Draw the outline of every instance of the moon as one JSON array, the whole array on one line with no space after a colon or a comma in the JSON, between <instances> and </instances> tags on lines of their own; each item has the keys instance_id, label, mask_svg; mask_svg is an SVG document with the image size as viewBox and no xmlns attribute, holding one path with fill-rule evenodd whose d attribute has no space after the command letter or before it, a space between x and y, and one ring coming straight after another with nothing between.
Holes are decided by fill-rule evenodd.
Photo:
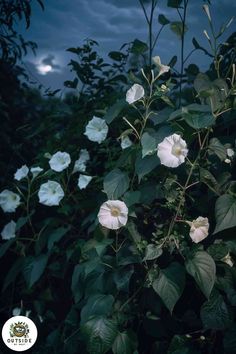
<instances>
[{"instance_id":1,"label":"moon","mask_svg":"<svg viewBox=\"0 0 236 354\"><path fill-rule=\"evenodd\" d=\"M39 64L37 67L38 70L40 74L45 75L50 72L52 71L52 66L50 65Z\"/></svg>"}]
</instances>

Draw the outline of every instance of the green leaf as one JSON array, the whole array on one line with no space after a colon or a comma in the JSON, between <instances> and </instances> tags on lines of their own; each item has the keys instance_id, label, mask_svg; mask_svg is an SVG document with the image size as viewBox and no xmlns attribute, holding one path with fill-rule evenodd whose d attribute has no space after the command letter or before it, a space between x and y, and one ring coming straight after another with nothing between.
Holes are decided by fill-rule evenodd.
<instances>
[{"instance_id":1,"label":"green leaf","mask_svg":"<svg viewBox=\"0 0 236 354\"><path fill-rule=\"evenodd\" d=\"M22 258L17 258L17 259L10 269L8 271L5 278L2 290L3 291L13 282L14 282L19 273L21 272L23 267L24 261L24 257L20 257Z\"/></svg>"},{"instance_id":2,"label":"green leaf","mask_svg":"<svg viewBox=\"0 0 236 354\"><path fill-rule=\"evenodd\" d=\"M234 324L231 328L226 331L224 337L224 342L223 340L224 346L225 354L232 354L236 353L236 324Z\"/></svg>"},{"instance_id":3,"label":"green leaf","mask_svg":"<svg viewBox=\"0 0 236 354\"><path fill-rule=\"evenodd\" d=\"M127 101L126 103L125 99L120 99L122 100L118 100L115 104L110 107L104 117L105 121L109 124L118 116L125 107L126 105L127 107Z\"/></svg>"},{"instance_id":4,"label":"green leaf","mask_svg":"<svg viewBox=\"0 0 236 354\"><path fill-rule=\"evenodd\" d=\"M144 259L145 261L148 260L153 260L161 256L163 252L162 248L161 247L154 244L150 244L148 245L147 246L145 251L145 255Z\"/></svg>"},{"instance_id":5,"label":"green leaf","mask_svg":"<svg viewBox=\"0 0 236 354\"><path fill-rule=\"evenodd\" d=\"M141 153L137 158L135 164L135 172L137 173L139 181L140 182L142 178L153 170L159 165L160 165L160 162L157 156L144 156L146 157L142 158Z\"/></svg>"},{"instance_id":6,"label":"green leaf","mask_svg":"<svg viewBox=\"0 0 236 354\"><path fill-rule=\"evenodd\" d=\"M103 184L103 188L109 199L117 199L125 193L129 187L129 178L127 174L123 172L119 169L113 169L109 174L105 176Z\"/></svg>"},{"instance_id":7,"label":"green leaf","mask_svg":"<svg viewBox=\"0 0 236 354\"><path fill-rule=\"evenodd\" d=\"M211 113L192 113L190 114L185 114L184 117L185 120L188 125L195 129L199 129L206 128L215 124L215 119Z\"/></svg>"},{"instance_id":8,"label":"green leaf","mask_svg":"<svg viewBox=\"0 0 236 354\"><path fill-rule=\"evenodd\" d=\"M25 259L23 273L25 279L27 284L28 288L31 288L39 279L43 273L46 267L48 259L48 254L43 254L37 257L29 257Z\"/></svg>"},{"instance_id":9,"label":"green leaf","mask_svg":"<svg viewBox=\"0 0 236 354\"><path fill-rule=\"evenodd\" d=\"M112 346L114 341L118 334L117 326L115 322L104 317L100 316L99 317L95 317L91 319L85 323L81 326L81 332L87 345L87 349L90 354L105 354Z\"/></svg>"},{"instance_id":10,"label":"green leaf","mask_svg":"<svg viewBox=\"0 0 236 354\"><path fill-rule=\"evenodd\" d=\"M8 240L9 241L3 243L0 247L0 258L4 256L7 251L10 247L15 241L15 239L12 239Z\"/></svg>"},{"instance_id":11,"label":"green leaf","mask_svg":"<svg viewBox=\"0 0 236 354\"><path fill-rule=\"evenodd\" d=\"M74 294L75 303L79 302L81 299L83 295L84 291L84 286L85 288L84 281L85 279L84 266L80 264L79 264L75 266L72 276L71 289L73 296Z\"/></svg>"},{"instance_id":12,"label":"green leaf","mask_svg":"<svg viewBox=\"0 0 236 354\"><path fill-rule=\"evenodd\" d=\"M171 313L172 313L174 307L177 302L181 296L184 289L185 283L185 272L184 268L178 262L174 262L169 265L169 267L161 270L160 271L158 278L154 281L152 285L155 290Z\"/></svg>"},{"instance_id":13,"label":"green leaf","mask_svg":"<svg viewBox=\"0 0 236 354\"><path fill-rule=\"evenodd\" d=\"M127 206L128 207L129 207L135 204L139 203L140 199L140 195L141 195L140 191L129 191L125 193L124 197L124 201Z\"/></svg>"},{"instance_id":14,"label":"green leaf","mask_svg":"<svg viewBox=\"0 0 236 354\"><path fill-rule=\"evenodd\" d=\"M147 155L151 155L155 153L157 149L156 138L156 137L146 132L142 135L141 139L142 149L142 158L143 158Z\"/></svg>"},{"instance_id":15,"label":"green leaf","mask_svg":"<svg viewBox=\"0 0 236 354\"><path fill-rule=\"evenodd\" d=\"M213 292L210 297L210 299L203 304L201 308L200 316L203 323L204 329L223 330L230 326L232 323L232 318L229 309L224 301L223 296L217 292Z\"/></svg>"},{"instance_id":16,"label":"green leaf","mask_svg":"<svg viewBox=\"0 0 236 354\"><path fill-rule=\"evenodd\" d=\"M134 242L137 243L141 241L141 235L140 235L134 222L130 221L129 221L127 225L127 228Z\"/></svg>"},{"instance_id":17,"label":"green leaf","mask_svg":"<svg viewBox=\"0 0 236 354\"><path fill-rule=\"evenodd\" d=\"M216 226L214 232L214 234L229 228L235 227L236 225L236 199L234 196L230 195L224 194L217 199L215 206L215 210Z\"/></svg>"},{"instance_id":18,"label":"green leaf","mask_svg":"<svg viewBox=\"0 0 236 354\"><path fill-rule=\"evenodd\" d=\"M54 244L54 243L59 242L64 235L70 230L70 227L64 228L66 227L61 227L53 231L50 235L48 239L48 245L47 243L48 250L51 250L53 248Z\"/></svg>"},{"instance_id":19,"label":"green leaf","mask_svg":"<svg viewBox=\"0 0 236 354\"><path fill-rule=\"evenodd\" d=\"M124 58L125 60L126 55L121 52L117 51L112 51L110 52L109 52L108 56L112 59L116 61L121 62Z\"/></svg>"},{"instance_id":20,"label":"green leaf","mask_svg":"<svg viewBox=\"0 0 236 354\"><path fill-rule=\"evenodd\" d=\"M170 345L168 349L168 354L199 354L199 352L195 350L187 345L190 343L190 339L185 336L187 335L174 335L174 336L171 341Z\"/></svg>"},{"instance_id":21,"label":"green leaf","mask_svg":"<svg viewBox=\"0 0 236 354\"><path fill-rule=\"evenodd\" d=\"M208 148L208 151L209 155L213 155L213 154L218 156L221 161L223 161L227 158L226 149L223 144L222 145L218 138L212 138L210 141Z\"/></svg>"},{"instance_id":22,"label":"green leaf","mask_svg":"<svg viewBox=\"0 0 236 354\"><path fill-rule=\"evenodd\" d=\"M214 176L206 169L202 168L200 168L200 181L206 184L211 191L212 191L219 196L220 194L220 187Z\"/></svg>"},{"instance_id":23,"label":"green leaf","mask_svg":"<svg viewBox=\"0 0 236 354\"><path fill-rule=\"evenodd\" d=\"M134 333L130 331L126 331L124 332L118 332L117 336L112 346L112 348L113 354L133 354L135 350L137 347L137 341L136 337Z\"/></svg>"},{"instance_id":24,"label":"green leaf","mask_svg":"<svg viewBox=\"0 0 236 354\"><path fill-rule=\"evenodd\" d=\"M118 290L120 291L121 290L127 292L128 292L129 288L129 284L131 277L132 276L134 271L133 268L128 269L126 268L125 268L117 270L114 274L114 281L116 285Z\"/></svg>"},{"instance_id":25,"label":"green leaf","mask_svg":"<svg viewBox=\"0 0 236 354\"><path fill-rule=\"evenodd\" d=\"M81 313L81 324L82 324L90 319L89 318L93 316L108 315L110 314L114 301L114 297L111 295L97 294L89 297L85 306L82 308Z\"/></svg>"},{"instance_id":26,"label":"green leaf","mask_svg":"<svg viewBox=\"0 0 236 354\"><path fill-rule=\"evenodd\" d=\"M173 21L175 22L171 22L170 27L173 32L181 39L183 35L187 30L188 28L186 24L185 25L183 28L183 23L179 21Z\"/></svg>"},{"instance_id":27,"label":"green leaf","mask_svg":"<svg viewBox=\"0 0 236 354\"><path fill-rule=\"evenodd\" d=\"M160 14L158 17L158 22L162 25L164 26L170 23L170 21L164 16L166 15Z\"/></svg>"},{"instance_id":28,"label":"green leaf","mask_svg":"<svg viewBox=\"0 0 236 354\"><path fill-rule=\"evenodd\" d=\"M199 251L195 253L193 257L189 259L185 262L185 266L188 273L192 276L193 276L198 285L206 297L209 298L210 295L214 285L216 277L216 267L215 263L213 259L207 252L203 251Z\"/></svg>"},{"instance_id":29,"label":"green leaf","mask_svg":"<svg viewBox=\"0 0 236 354\"><path fill-rule=\"evenodd\" d=\"M131 48L130 52L138 55L140 54L144 54L148 49L148 48L147 44L137 39L135 39Z\"/></svg>"}]
</instances>

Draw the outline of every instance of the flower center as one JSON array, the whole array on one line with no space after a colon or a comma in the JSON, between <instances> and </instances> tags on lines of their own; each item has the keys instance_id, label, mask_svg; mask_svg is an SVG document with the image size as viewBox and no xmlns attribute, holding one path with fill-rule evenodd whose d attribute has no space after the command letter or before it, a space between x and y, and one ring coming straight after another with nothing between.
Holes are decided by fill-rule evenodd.
<instances>
[{"instance_id":1,"label":"flower center","mask_svg":"<svg viewBox=\"0 0 236 354\"><path fill-rule=\"evenodd\" d=\"M114 207L112 208L111 209L111 215L115 217L118 217L120 214L120 210L118 208Z\"/></svg>"},{"instance_id":2,"label":"flower center","mask_svg":"<svg viewBox=\"0 0 236 354\"><path fill-rule=\"evenodd\" d=\"M172 151L171 151L174 156L179 157L182 153L182 149L180 145L178 144L174 144L172 148Z\"/></svg>"}]
</instances>

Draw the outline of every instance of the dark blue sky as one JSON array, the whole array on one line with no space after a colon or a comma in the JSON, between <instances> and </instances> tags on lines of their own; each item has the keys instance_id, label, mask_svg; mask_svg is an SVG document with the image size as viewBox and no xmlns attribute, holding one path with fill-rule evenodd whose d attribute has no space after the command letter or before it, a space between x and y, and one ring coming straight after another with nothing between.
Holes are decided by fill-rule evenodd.
<instances>
[{"instance_id":1,"label":"dark blue sky","mask_svg":"<svg viewBox=\"0 0 236 354\"><path fill-rule=\"evenodd\" d=\"M130 42L136 38L147 41L147 27L138 0L45 0L45 11L43 12L37 3L33 4L33 9L30 28L26 31L21 27L25 39L32 40L38 44L37 57L29 53L25 59L26 66L35 77L45 86L53 89L62 88L64 81L70 78L70 73L67 65L73 55L65 51L67 48L80 46L85 38L92 38L99 42L99 52L104 58L110 50L118 50L123 43ZM186 38L186 55L192 48L192 37L196 37L200 44L207 47L208 43L203 33L203 29L208 29L207 19L202 9L203 0L190 0L187 20L188 30ZM169 26L165 27L153 55L160 55L163 63L167 63L175 53L179 55L180 40L170 31ZM224 23L228 21L236 12L236 0L212 0L211 12L214 19L215 27L219 28ZM166 7L167 0L160 0L154 23L155 30L159 29L157 18L160 13L164 14L169 20L178 20L176 10ZM204 53L198 53L196 63L201 65L202 70L206 69L209 62ZM43 74L39 72L40 68L47 71L48 67L44 65L50 65L54 70ZM236 30L235 20L226 35ZM192 62L196 61L196 56L193 56Z\"/></svg>"}]
</instances>

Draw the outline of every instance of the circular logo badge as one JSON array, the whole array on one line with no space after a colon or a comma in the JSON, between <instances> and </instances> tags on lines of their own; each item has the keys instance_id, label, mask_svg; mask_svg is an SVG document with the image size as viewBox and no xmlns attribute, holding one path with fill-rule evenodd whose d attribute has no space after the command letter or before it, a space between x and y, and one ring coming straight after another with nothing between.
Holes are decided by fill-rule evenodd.
<instances>
[{"instance_id":1,"label":"circular logo badge","mask_svg":"<svg viewBox=\"0 0 236 354\"><path fill-rule=\"evenodd\" d=\"M37 329L33 321L27 317L23 316L15 316L6 321L2 329L2 338L4 342L7 347L14 351L18 351L19 352L27 350L33 346L37 339Z\"/></svg>"}]
</instances>

